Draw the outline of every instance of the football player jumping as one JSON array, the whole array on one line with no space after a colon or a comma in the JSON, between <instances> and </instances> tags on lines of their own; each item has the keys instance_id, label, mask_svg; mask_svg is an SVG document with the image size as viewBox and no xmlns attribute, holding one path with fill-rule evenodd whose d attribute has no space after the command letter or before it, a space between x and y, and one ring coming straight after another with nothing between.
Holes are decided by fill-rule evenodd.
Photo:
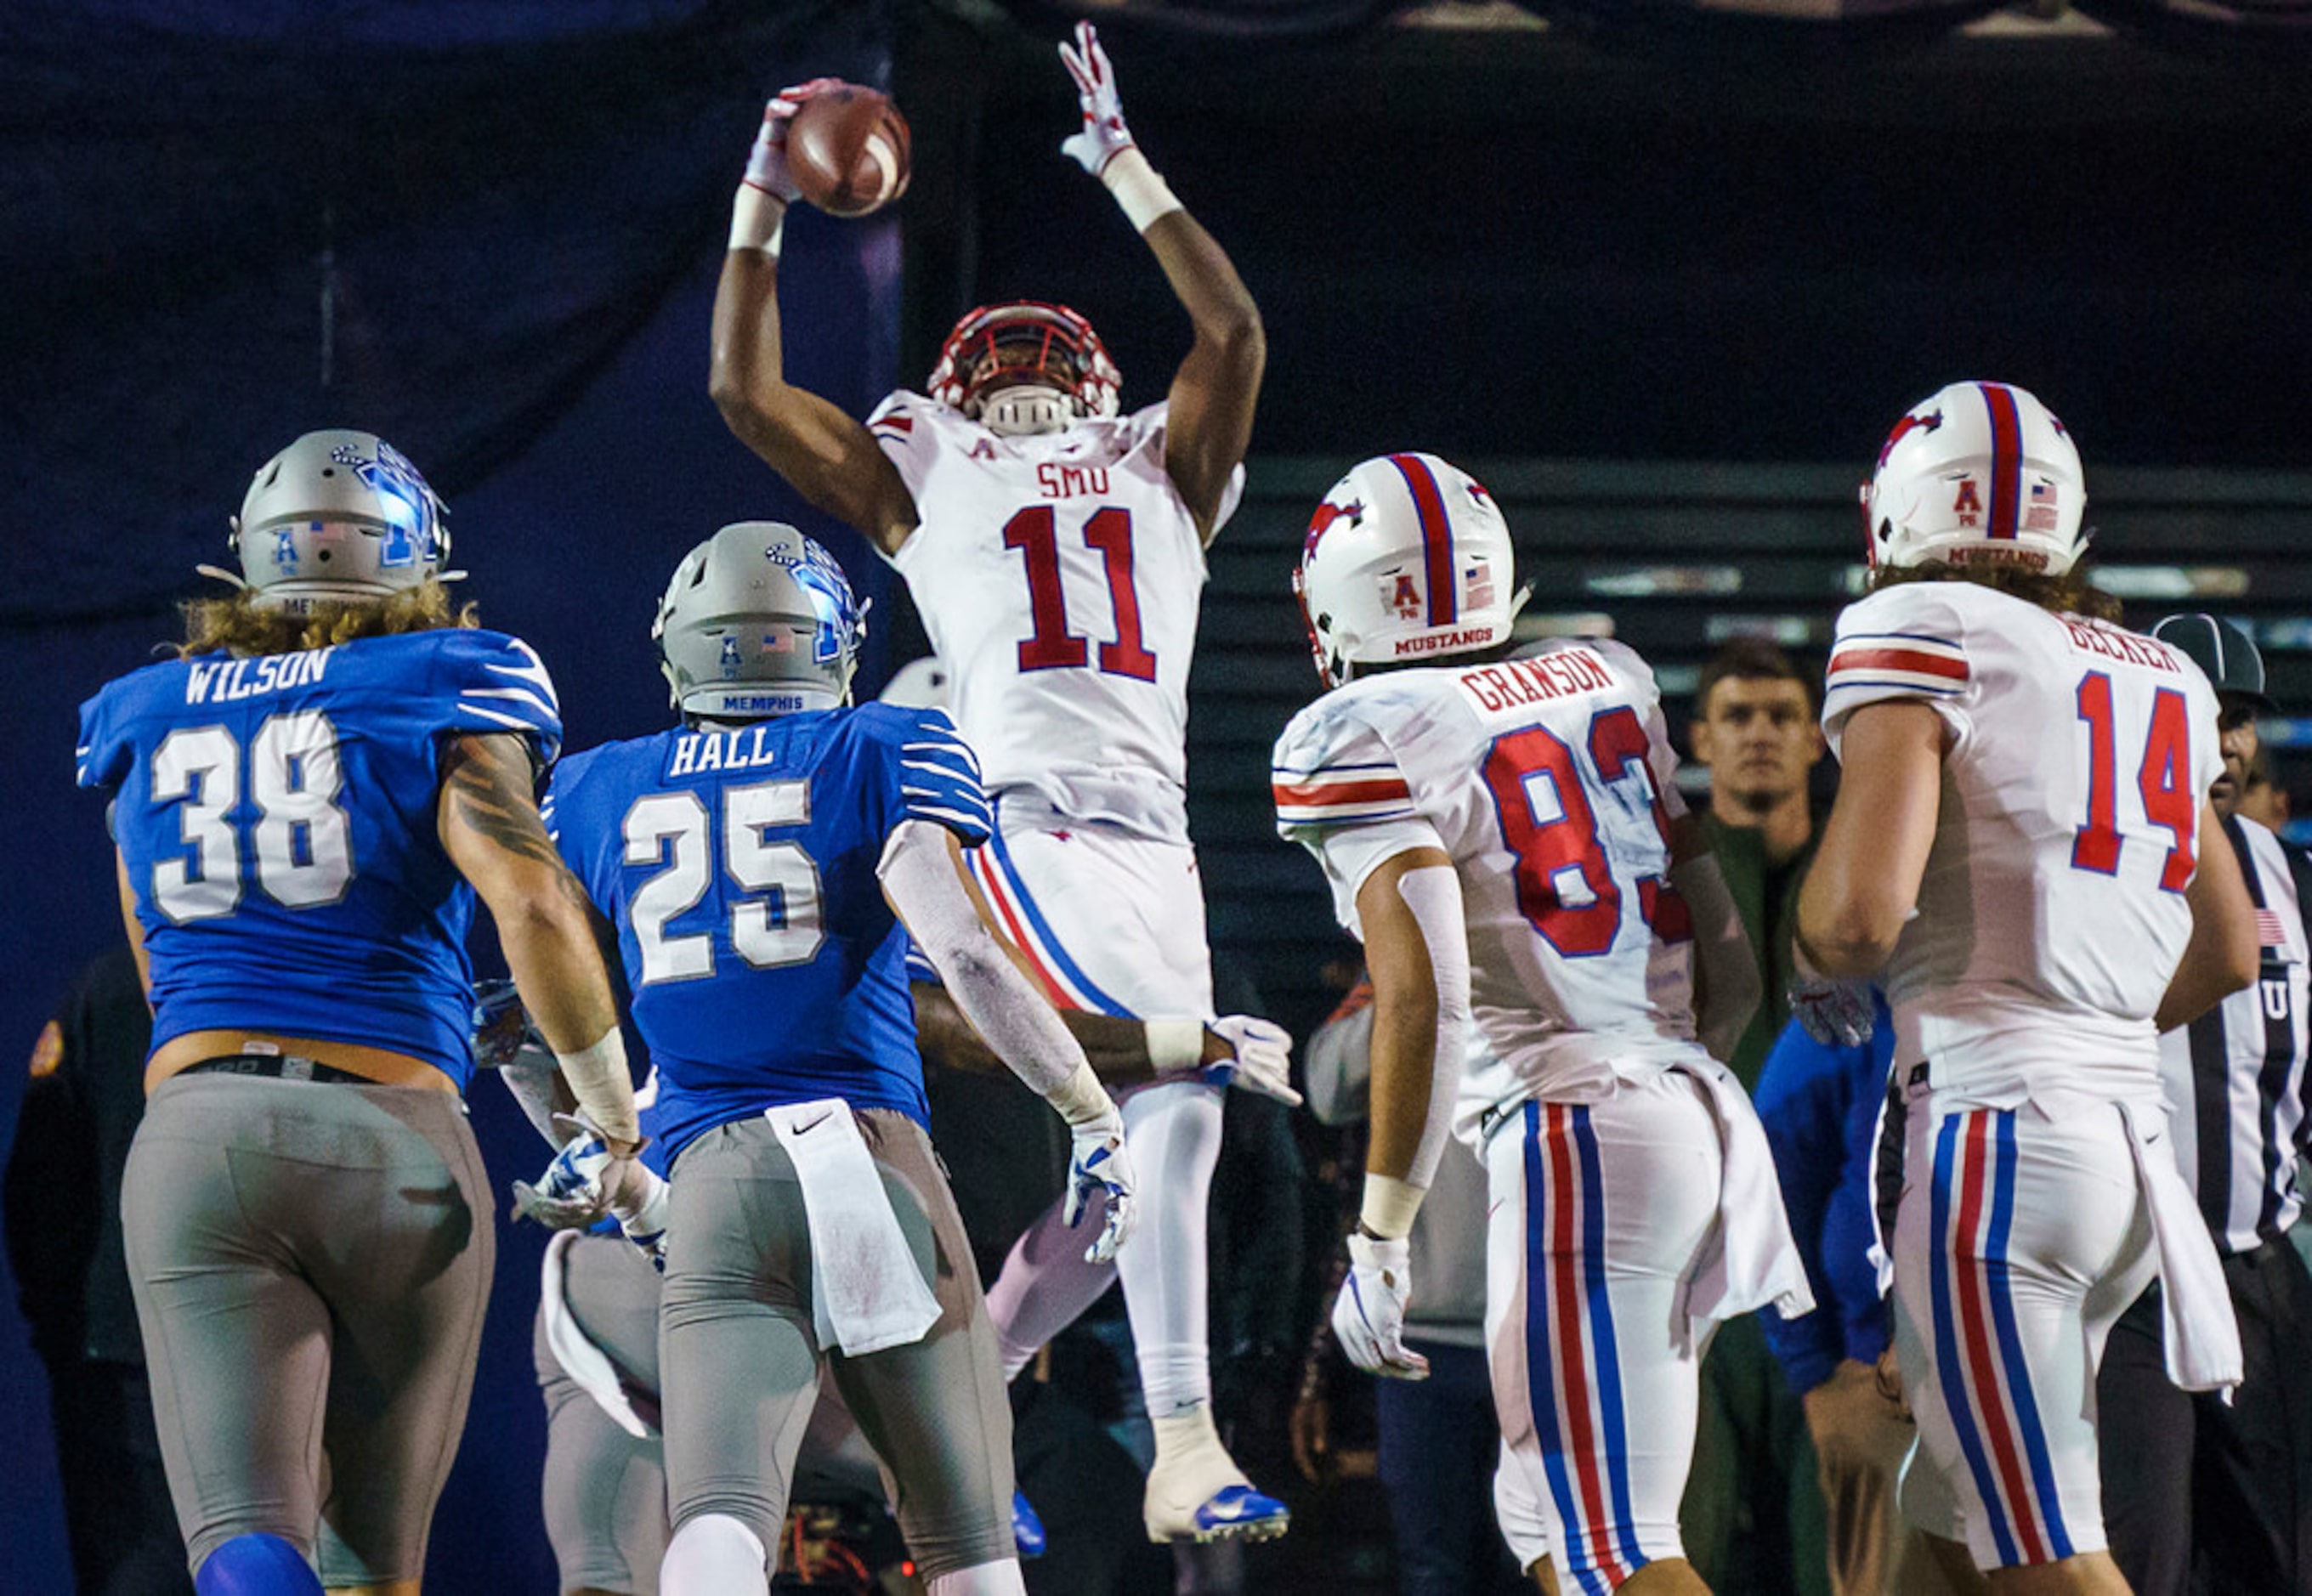
<instances>
[{"instance_id":1,"label":"football player jumping","mask_svg":"<svg viewBox=\"0 0 2312 1596\"><path fill-rule=\"evenodd\" d=\"M1908 1138L1892 1244L1896 1354L1920 1438L1901 1486L1904 1514L1931 1535L1963 1542L1996 1592L2122 1592L2129 1588L2105 1548L2097 1452L2095 1370L2112 1323L2156 1276L2163 1282L2170 1377L2194 1390L2238 1382L2240 1347L2212 1245L2168 1146L2157 1033L2185 1022L2255 977L2259 939L2240 869L2206 798L2220 767L2217 699L2202 672L2181 650L2113 624L2117 605L2084 581L2083 482L2078 450L2059 421L2027 391L1997 382L1946 387L1897 422L1864 493L1873 589L1840 615L1826 683L1824 728L1843 766L1842 784L1799 904L1800 955L1823 978L1882 977L1897 1027L1888 1133Z\"/></svg>"},{"instance_id":2,"label":"football player jumping","mask_svg":"<svg viewBox=\"0 0 2312 1596\"><path fill-rule=\"evenodd\" d=\"M1625 645L1572 638L1513 650L1514 562L1504 519L1478 483L1433 455L1406 453L1362 463L1331 489L1313 517L1296 580L1327 693L1295 717L1276 744L1273 776L1279 828L1323 863L1342 924L1362 939L1374 989L1370 1135L1362 1210L1333 1323L1353 1361L1382 1376L1422 1378L1427 1364L1403 1345L1410 1225L1441 1157L1458 1085L1458 1129L1485 1163L1491 1192L1485 1335L1504 1449L1502 1504L1540 1503L1540 1526L1504 1512L1511 1545L1548 1589L1668 1592L1704 1589L1682 1554L1677 1515L1695 1435L1699 1356L1714 1323L1771 1301L1791 1313L1812 1307L1761 1129L1739 1085L1695 1039L1692 929L1681 888L1725 892L1671 781L1676 766L1651 668ZM1475 1019L1492 1061L1459 1083L1466 1026Z\"/></svg>"},{"instance_id":3,"label":"football player jumping","mask_svg":"<svg viewBox=\"0 0 2312 1596\"><path fill-rule=\"evenodd\" d=\"M906 577L936 650L951 669L955 722L981 761L995 814L993 842L971 856L977 880L1055 1004L1159 1022L1160 1064L1176 1077L1131 1092L1122 1107L1143 1183L1138 1239L1118 1262L1157 1449L1143 1512L1156 1539L1265 1537L1286 1528L1284 1504L1254 1491L1221 1443L1210 1411L1204 1207L1222 1125L1219 1088L1194 1073L1213 1007L1204 905L1184 800L1186 688L1209 545L1234 508L1266 353L1257 310L1226 256L1152 170L1127 131L1110 63L1089 24L1060 53L1078 87L1083 123L1062 150L1103 182L1145 240L1189 318L1194 337L1164 402L1120 415L1118 372L1090 324L1071 309L1032 301L992 305L965 315L946 340L925 394L893 393L863 424L784 379L775 291L781 223L796 190L784 161L787 123L816 83L772 100L738 198L714 320L711 390L731 429L810 501L865 536ZM1110 1276L1045 1235L1055 1213L1024 1238L990 1296L1012 1373L1104 1291Z\"/></svg>"}]
</instances>

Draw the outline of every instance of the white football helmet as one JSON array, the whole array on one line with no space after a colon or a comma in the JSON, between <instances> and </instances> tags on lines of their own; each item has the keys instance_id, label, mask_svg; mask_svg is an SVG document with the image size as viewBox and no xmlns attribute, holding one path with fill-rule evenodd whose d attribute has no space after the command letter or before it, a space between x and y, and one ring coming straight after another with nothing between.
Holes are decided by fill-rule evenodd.
<instances>
[{"instance_id":1,"label":"white football helmet","mask_svg":"<svg viewBox=\"0 0 2312 1596\"><path fill-rule=\"evenodd\" d=\"M787 523L746 521L726 527L685 555L665 592L652 628L674 705L687 715L716 720L747 720L800 711L833 709L845 702L865 628L864 613L839 564L823 547Z\"/></svg>"},{"instance_id":2,"label":"white football helmet","mask_svg":"<svg viewBox=\"0 0 2312 1596\"><path fill-rule=\"evenodd\" d=\"M1870 563L1906 568L1934 561L1963 563L2004 563L2057 577L2068 571L2086 547L2081 524L2086 499L2080 457L2062 423L2027 390L2002 383L1969 381L1950 385L1912 408L1890 432L1862 496Z\"/></svg>"},{"instance_id":3,"label":"white football helmet","mask_svg":"<svg viewBox=\"0 0 2312 1596\"><path fill-rule=\"evenodd\" d=\"M258 469L232 526L231 545L240 560L240 580L261 607L302 612L318 601L372 602L422 585L428 578L455 578L441 570L450 553L444 506L413 465L390 444L367 431L333 429L307 432ZM232 581L233 575L206 566L203 570Z\"/></svg>"},{"instance_id":4,"label":"white football helmet","mask_svg":"<svg viewBox=\"0 0 2312 1596\"><path fill-rule=\"evenodd\" d=\"M1328 491L1311 519L1294 581L1318 671L1329 686L1350 680L1354 665L1418 662L1489 649L1507 641L1527 591L1514 589L1514 554L1505 521L1490 495L1474 478L1432 454L1402 453L1370 459L1354 467Z\"/></svg>"},{"instance_id":5,"label":"white football helmet","mask_svg":"<svg viewBox=\"0 0 2312 1596\"><path fill-rule=\"evenodd\" d=\"M1096 331L1085 318L1065 306L1036 301L1017 301L978 307L962 317L944 340L925 392L1003 437L1062 432L1080 420L1113 417L1119 408L1120 374Z\"/></svg>"}]
</instances>

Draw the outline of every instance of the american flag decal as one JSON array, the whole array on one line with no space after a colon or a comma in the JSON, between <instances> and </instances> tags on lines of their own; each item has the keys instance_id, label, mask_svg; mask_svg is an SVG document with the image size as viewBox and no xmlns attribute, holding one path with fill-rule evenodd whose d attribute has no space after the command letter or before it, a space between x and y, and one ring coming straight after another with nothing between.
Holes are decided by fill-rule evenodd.
<instances>
[{"instance_id":1,"label":"american flag decal","mask_svg":"<svg viewBox=\"0 0 2312 1596\"><path fill-rule=\"evenodd\" d=\"M2258 908L2255 912L2260 946L2266 949L2285 949L2289 945L2281 917L2269 908Z\"/></svg>"}]
</instances>

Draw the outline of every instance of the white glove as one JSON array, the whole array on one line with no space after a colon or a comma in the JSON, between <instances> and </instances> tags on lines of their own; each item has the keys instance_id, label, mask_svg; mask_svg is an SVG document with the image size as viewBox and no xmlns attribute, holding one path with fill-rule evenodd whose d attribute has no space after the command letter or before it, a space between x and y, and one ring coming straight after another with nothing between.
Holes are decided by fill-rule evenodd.
<instances>
[{"instance_id":1,"label":"white glove","mask_svg":"<svg viewBox=\"0 0 2312 1596\"><path fill-rule=\"evenodd\" d=\"M1814 1041L1826 1046L1858 1046L1870 1042L1874 1033L1874 1008L1870 983L1801 973L1794 978L1787 992L1791 1012Z\"/></svg>"},{"instance_id":2,"label":"white glove","mask_svg":"<svg viewBox=\"0 0 2312 1596\"><path fill-rule=\"evenodd\" d=\"M1303 1097L1290 1086L1290 1034L1283 1027L1253 1016L1227 1016L1206 1023L1205 1029L1230 1046L1232 1058L1203 1066L1201 1072L1206 1082L1224 1087L1232 1086L1297 1108Z\"/></svg>"},{"instance_id":3,"label":"white glove","mask_svg":"<svg viewBox=\"0 0 2312 1596\"><path fill-rule=\"evenodd\" d=\"M1135 144L1125 125L1113 69L1090 22L1079 21L1075 28L1076 49L1063 42L1058 47L1060 57L1077 87L1083 122L1082 129L1061 144L1061 152L1081 164L1086 171L1097 177L1113 158Z\"/></svg>"},{"instance_id":4,"label":"white glove","mask_svg":"<svg viewBox=\"0 0 2312 1596\"><path fill-rule=\"evenodd\" d=\"M745 183L789 204L799 198L800 190L786 169L786 144L789 123L807 100L843 84L839 78L823 77L781 90L766 105L761 126L753 146L744 178Z\"/></svg>"},{"instance_id":5,"label":"white glove","mask_svg":"<svg viewBox=\"0 0 2312 1596\"><path fill-rule=\"evenodd\" d=\"M599 1130L584 1119L556 1114L553 1124L565 1141L535 1187L519 1181L512 1185L516 1215L555 1229L586 1229L614 1212L647 1223L644 1215L653 1216L659 1230L663 1228L663 1182L632 1156L621 1156L612 1151Z\"/></svg>"},{"instance_id":6,"label":"white glove","mask_svg":"<svg viewBox=\"0 0 2312 1596\"><path fill-rule=\"evenodd\" d=\"M1100 1234L1086 1251L1086 1260L1099 1265L1111 1262L1134 1225L1135 1182L1125 1149L1120 1118L1110 1115L1071 1128L1071 1158L1063 1220L1072 1229L1080 1223L1091 1199L1105 1196L1107 1207Z\"/></svg>"},{"instance_id":7,"label":"white glove","mask_svg":"<svg viewBox=\"0 0 2312 1596\"><path fill-rule=\"evenodd\" d=\"M1409 1242L1404 1238L1381 1241L1354 1231L1348 1238L1351 1267L1334 1305L1331 1321L1337 1341L1356 1367L1384 1377L1419 1380L1429 1374L1428 1360L1403 1346L1405 1314L1409 1297Z\"/></svg>"}]
</instances>

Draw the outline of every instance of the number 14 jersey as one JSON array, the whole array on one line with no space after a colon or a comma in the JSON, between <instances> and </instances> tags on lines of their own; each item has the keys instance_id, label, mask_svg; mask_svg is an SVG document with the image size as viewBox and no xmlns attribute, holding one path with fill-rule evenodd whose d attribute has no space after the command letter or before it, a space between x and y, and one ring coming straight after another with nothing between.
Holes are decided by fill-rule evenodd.
<instances>
[{"instance_id":1,"label":"number 14 jersey","mask_svg":"<svg viewBox=\"0 0 2312 1596\"><path fill-rule=\"evenodd\" d=\"M1824 727L1835 752L1855 711L1876 702L1914 700L1932 706L1947 728L1938 825L1912 920L1905 927L1884 976L1897 1026L1896 1067L1931 1061L1933 1085L1999 1107L2066 1086L2109 1095L2158 1090L2153 1015L2191 933L2185 890L2196 868L2197 824L2203 797L2220 766L2214 693L2198 667L2168 645L2106 623L2058 615L1985 587L1957 581L1915 581L1886 588L1842 613L1826 676Z\"/></svg>"},{"instance_id":2,"label":"number 14 jersey","mask_svg":"<svg viewBox=\"0 0 2312 1596\"><path fill-rule=\"evenodd\" d=\"M868 424L911 493L921 521L892 559L911 589L933 648L951 671L951 715L979 757L989 790L1033 787L1062 811L1090 819L1108 815L1184 841L1186 689L1206 566L1194 519L1165 470L1167 406L1158 404L1125 417L1082 422L1058 434L1003 438L924 396L901 391L884 400ZM1224 522L1241 493L1239 467L1220 508Z\"/></svg>"},{"instance_id":3,"label":"number 14 jersey","mask_svg":"<svg viewBox=\"0 0 2312 1596\"><path fill-rule=\"evenodd\" d=\"M1325 863L1343 925L1356 931L1355 894L1371 871L1430 832L1456 864L1464 898L1474 1016L1506 1078L1467 1085L1464 1112L1480 1094L1495 1108L1531 1095L1577 1098L1635 1065L1694 1057L1691 927L1683 903L1668 885L1668 818L1684 813L1652 672L1631 649L1611 641L1563 640L1498 664L1394 671L1347 684L1300 711L1277 743L1271 771L1280 833L1308 846Z\"/></svg>"}]
</instances>

